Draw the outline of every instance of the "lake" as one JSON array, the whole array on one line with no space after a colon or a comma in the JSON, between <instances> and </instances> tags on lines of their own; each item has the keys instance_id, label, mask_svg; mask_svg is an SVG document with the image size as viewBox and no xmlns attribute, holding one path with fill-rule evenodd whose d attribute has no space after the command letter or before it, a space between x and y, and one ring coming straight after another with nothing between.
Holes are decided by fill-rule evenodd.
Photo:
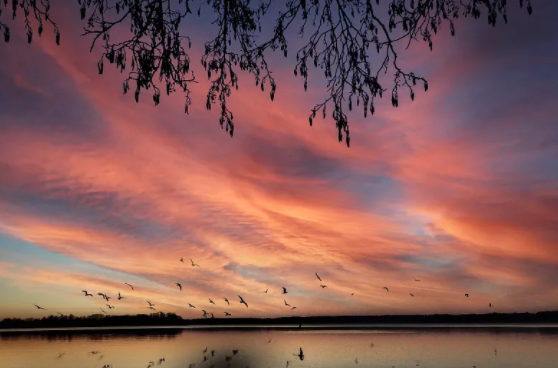
<instances>
[{"instance_id":1,"label":"lake","mask_svg":"<svg viewBox=\"0 0 558 368\"><path fill-rule=\"evenodd\" d=\"M355 366L397 368L411 367L470 368L518 368L522 367L555 368L558 361L558 328L552 326L540 327L480 327L458 328L449 326L436 328L409 326L386 327L336 328L322 326L314 328L256 328L242 329L220 328L165 328L155 329L139 328L6 332L0 331L0 359L2 368L101 368L105 367L118 368L158 366L163 368L238 367L266 368L277 367L351 367ZM298 355L301 347L304 354L302 361Z\"/></svg>"}]
</instances>

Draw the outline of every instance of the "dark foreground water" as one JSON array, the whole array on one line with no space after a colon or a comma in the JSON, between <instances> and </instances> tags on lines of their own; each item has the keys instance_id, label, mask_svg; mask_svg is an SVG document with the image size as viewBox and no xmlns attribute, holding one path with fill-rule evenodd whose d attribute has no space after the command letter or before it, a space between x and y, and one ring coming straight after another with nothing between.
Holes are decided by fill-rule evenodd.
<instances>
[{"instance_id":1,"label":"dark foreground water","mask_svg":"<svg viewBox=\"0 0 558 368\"><path fill-rule=\"evenodd\" d=\"M157 366L166 368L213 367L258 367L262 368L285 367L387 367L494 368L498 367L515 368L525 367L554 368L558 366L558 328L542 327L520 328L501 327L483 328L368 328L362 329L262 329L239 330L225 329L123 329L76 331L67 330L51 332L39 331L12 333L0 332L0 367L5 368L74 368L78 367L89 368L127 368ZM298 356L300 347L305 354L302 361Z\"/></svg>"}]
</instances>

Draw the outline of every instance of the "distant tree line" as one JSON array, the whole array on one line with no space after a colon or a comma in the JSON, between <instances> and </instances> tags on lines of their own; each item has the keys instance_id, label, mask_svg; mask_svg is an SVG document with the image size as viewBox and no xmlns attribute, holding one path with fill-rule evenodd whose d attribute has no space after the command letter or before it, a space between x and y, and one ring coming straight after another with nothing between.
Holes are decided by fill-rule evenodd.
<instances>
[{"instance_id":1,"label":"distant tree line","mask_svg":"<svg viewBox=\"0 0 558 368\"><path fill-rule=\"evenodd\" d=\"M453 315L447 314L419 315L360 316L327 316L305 317L257 318L241 318L185 319L174 313L160 313L133 315L110 315L96 314L89 316L78 317L73 315L63 316L50 316L37 319L29 318L30 319L8 318L0 321L0 329L39 328L105 327L176 326L226 326L275 325L342 324L541 324L558 323L558 310L533 313L501 313Z\"/></svg>"}]
</instances>

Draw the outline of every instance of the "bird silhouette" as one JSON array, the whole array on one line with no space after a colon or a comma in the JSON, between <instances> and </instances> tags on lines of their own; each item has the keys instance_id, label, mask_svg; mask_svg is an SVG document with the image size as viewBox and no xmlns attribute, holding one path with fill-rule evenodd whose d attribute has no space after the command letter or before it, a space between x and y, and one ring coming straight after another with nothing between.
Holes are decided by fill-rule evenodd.
<instances>
[{"instance_id":1,"label":"bird silhouette","mask_svg":"<svg viewBox=\"0 0 558 368\"><path fill-rule=\"evenodd\" d=\"M296 306L295 306L290 309L293 310L297 308Z\"/></svg>"},{"instance_id":2,"label":"bird silhouette","mask_svg":"<svg viewBox=\"0 0 558 368\"><path fill-rule=\"evenodd\" d=\"M209 298L209 303L216 305L215 304L211 299L210 300Z\"/></svg>"},{"instance_id":3,"label":"bird silhouette","mask_svg":"<svg viewBox=\"0 0 558 368\"><path fill-rule=\"evenodd\" d=\"M322 280L318 274L316 272L315 274L319 281L323 281Z\"/></svg>"},{"instance_id":4,"label":"bird silhouette","mask_svg":"<svg viewBox=\"0 0 558 368\"><path fill-rule=\"evenodd\" d=\"M190 308L197 308L194 306L190 303L188 303Z\"/></svg>"},{"instance_id":5,"label":"bird silhouette","mask_svg":"<svg viewBox=\"0 0 558 368\"><path fill-rule=\"evenodd\" d=\"M469 297L469 294L465 294L466 297Z\"/></svg>"},{"instance_id":6,"label":"bird silhouette","mask_svg":"<svg viewBox=\"0 0 558 368\"><path fill-rule=\"evenodd\" d=\"M106 295L102 293L98 293L97 295L101 296L105 299L106 299Z\"/></svg>"},{"instance_id":7,"label":"bird silhouette","mask_svg":"<svg viewBox=\"0 0 558 368\"><path fill-rule=\"evenodd\" d=\"M285 299L284 302L285 306L290 306L286 301Z\"/></svg>"},{"instance_id":8,"label":"bird silhouette","mask_svg":"<svg viewBox=\"0 0 558 368\"><path fill-rule=\"evenodd\" d=\"M208 311L202 310L204 318L205 317L206 317L208 313L206 312Z\"/></svg>"},{"instance_id":9,"label":"bird silhouette","mask_svg":"<svg viewBox=\"0 0 558 368\"><path fill-rule=\"evenodd\" d=\"M226 312L224 312L225 316L232 316L230 313Z\"/></svg>"},{"instance_id":10,"label":"bird silhouette","mask_svg":"<svg viewBox=\"0 0 558 368\"><path fill-rule=\"evenodd\" d=\"M37 309L42 310L46 310L46 309L35 304L34 304Z\"/></svg>"},{"instance_id":11,"label":"bird silhouette","mask_svg":"<svg viewBox=\"0 0 558 368\"><path fill-rule=\"evenodd\" d=\"M227 303L229 306L230 304L227 298L224 298L224 299Z\"/></svg>"},{"instance_id":12,"label":"bird silhouette","mask_svg":"<svg viewBox=\"0 0 558 368\"><path fill-rule=\"evenodd\" d=\"M156 305L147 300L147 303L151 306L153 306Z\"/></svg>"},{"instance_id":13,"label":"bird silhouette","mask_svg":"<svg viewBox=\"0 0 558 368\"><path fill-rule=\"evenodd\" d=\"M240 302L241 304L245 304L245 305L248 309L248 305L240 295L237 296L240 298Z\"/></svg>"},{"instance_id":14,"label":"bird silhouette","mask_svg":"<svg viewBox=\"0 0 558 368\"><path fill-rule=\"evenodd\" d=\"M120 291L118 294L118 298L116 299L120 300L125 298L121 296Z\"/></svg>"},{"instance_id":15,"label":"bird silhouette","mask_svg":"<svg viewBox=\"0 0 558 368\"><path fill-rule=\"evenodd\" d=\"M124 284L127 285L133 290L134 290L134 288L131 284L127 283Z\"/></svg>"},{"instance_id":16,"label":"bird silhouette","mask_svg":"<svg viewBox=\"0 0 558 368\"><path fill-rule=\"evenodd\" d=\"M180 283L176 283L174 284L180 288L180 291L182 291L182 285Z\"/></svg>"},{"instance_id":17,"label":"bird silhouette","mask_svg":"<svg viewBox=\"0 0 558 368\"><path fill-rule=\"evenodd\" d=\"M300 348L300 351L298 356L300 360L303 360L304 358L304 354L302 348Z\"/></svg>"},{"instance_id":18,"label":"bird silhouette","mask_svg":"<svg viewBox=\"0 0 558 368\"><path fill-rule=\"evenodd\" d=\"M66 316L65 315L59 312L56 313L58 314L62 317Z\"/></svg>"},{"instance_id":19,"label":"bird silhouette","mask_svg":"<svg viewBox=\"0 0 558 368\"><path fill-rule=\"evenodd\" d=\"M213 313L211 311L211 317L212 319L215 318Z\"/></svg>"},{"instance_id":20,"label":"bird silhouette","mask_svg":"<svg viewBox=\"0 0 558 368\"><path fill-rule=\"evenodd\" d=\"M235 349L232 351L234 356L235 355L238 353L238 349Z\"/></svg>"},{"instance_id":21,"label":"bird silhouette","mask_svg":"<svg viewBox=\"0 0 558 368\"><path fill-rule=\"evenodd\" d=\"M321 288L325 288L328 286L326 285L321 285L320 284Z\"/></svg>"},{"instance_id":22,"label":"bird silhouette","mask_svg":"<svg viewBox=\"0 0 558 368\"><path fill-rule=\"evenodd\" d=\"M417 277L414 277L414 281L419 282L417 281L421 281L422 280L415 278Z\"/></svg>"},{"instance_id":23,"label":"bird silhouette","mask_svg":"<svg viewBox=\"0 0 558 368\"><path fill-rule=\"evenodd\" d=\"M267 288L264 292L264 293L268 293L268 289Z\"/></svg>"},{"instance_id":24,"label":"bird silhouette","mask_svg":"<svg viewBox=\"0 0 558 368\"><path fill-rule=\"evenodd\" d=\"M191 264L193 267L198 266L196 267L200 267L199 264L195 264L193 260L191 258Z\"/></svg>"},{"instance_id":25,"label":"bird silhouette","mask_svg":"<svg viewBox=\"0 0 558 368\"><path fill-rule=\"evenodd\" d=\"M207 346L203 352L205 354L207 351L208 349Z\"/></svg>"},{"instance_id":26,"label":"bird silhouette","mask_svg":"<svg viewBox=\"0 0 558 368\"><path fill-rule=\"evenodd\" d=\"M183 258L182 259L181 257L180 262L184 263Z\"/></svg>"},{"instance_id":27,"label":"bird silhouette","mask_svg":"<svg viewBox=\"0 0 558 368\"><path fill-rule=\"evenodd\" d=\"M155 311L157 310L152 306L148 307L145 308L150 309L151 309Z\"/></svg>"},{"instance_id":28,"label":"bird silhouette","mask_svg":"<svg viewBox=\"0 0 558 368\"><path fill-rule=\"evenodd\" d=\"M107 302L113 297L110 297L107 295L106 294L105 299Z\"/></svg>"},{"instance_id":29,"label":"bird silhouette","mask_svg":"<svg viewBox=\"0 0 558 368\"><path fill-rule=\"evenodd\" d=\"M489 303L489 307L492 307L492 305L493 304Z\"/></svg>"},{"instance_id":30,"label":"bird silhouette","mask_svg":"<svg viewBox=\"0 0 558 368\"><path fill-rule=\"evenodd\" d=\"M116 308L115 307L108 304L106 306L110 309Z\"/></svg>"},{"instance_id":31,"label":"bird silhouette","mask_svg":"<svg viewBox=\"0 0 558 368\"><path fill-rule=\"evenodd\" d=\"M411 292L410 295L411 297L415 297L414 296Z\"/></svg>"},{"instance_id":32,"label":"bird silhouette","mask_svg":"<svg viewBox=\"0 0 558 368\"><path fill-rule=\"evenodd\" d=\"M86 297L89 296L93 297L93 295L84 290L82 290L82 291Z\"/></svg>"},{"instance_id":33,"label":"bird silhouette","mask_svg":"<svg viewBox=\"0 0 558 368\"><path fill-rule=\"evenodd\" d=\"M382 287L388 292L389 292L389 289L386 287Z\"/></svg>"},{"instance_id":34,"label":"bird silhouette","mask_svg":"<svg viewBox=\"0 0 558 368\"><path fill-rule=\"evenodd\" d=\"M351 293L351 297L352 296L356 293L352 292L354 293Z\"/></svg>"},{"instance_id":35,"label":"bird silhouette","mask_svg":"<svg viewBox=\"0 0 558 368\"><path fill-rule=\"evenodd\" d=\"M282 294L284 294L288 293L285 287L282 287L283 291Z\"/></svg>"}]
</instances>

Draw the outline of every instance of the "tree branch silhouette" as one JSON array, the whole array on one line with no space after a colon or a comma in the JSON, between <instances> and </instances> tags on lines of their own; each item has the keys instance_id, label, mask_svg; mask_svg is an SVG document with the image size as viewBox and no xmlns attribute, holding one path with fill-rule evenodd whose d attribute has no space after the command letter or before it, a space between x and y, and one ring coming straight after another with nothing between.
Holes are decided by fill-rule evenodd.
<instances>
[{"instance_id":1,"label":"tree branch silhouette","mask_svg":"<svg viewBox=\"0 0 558 368\"><path fill-rule=\"evenodd\" d=\"M123 84L124 94L134 87L134 97L137 103L142 91L151 91L155 106L160 103L161 87L169 95L179 89L184 93L186 114L191 103L189 83L197 83L186 46L191 49L192 42L180 26L196 6L198 15L208 10L215 16L216 37L206 43L201 62L211 84L206 97L206 109L218 103L220 110L220 124L232 137L234 132L233 114L226 103L234 89L239 89L239 70L248 72L263 92L268 85L271 100L274 100L277 85L266 59L268 52L280 49L286 58L288 53L287 29L299 24L299 34L306 42L297 52L294 74L303 78L305 91L308 85L309 66L320 69L327 83L327 97L311 109L309 120L310 126L320 111L325 120L329 106L338 131L338 140L350 146L349 120L346 113L356 106L362 109L364 117L375 114L375 100L389 93L392 105L398 107L402 89L407 91L413 101L418 82L427 91L429 82L423 77L402 69L398 63L399 47L408 48L413 41L423 41L433 48L433 35L439 32L444 24L449 25L450 33L455 36L455 20L460 17L477 19L486 14L489 24L495 26L500 17L507 24L507 0L285 0L274 22L273 33L261 42L263 18L270 12L272 0L78 0L81 19L87 21L83 35L91 38L91 52L98 44L102 51L97 66L99 74L103 74L105 62L112 64L122 72L129 70ZM7 43L11 39L10 27L2 20L2 9L12 9L12 19L22 10L28 42L32 42L34 22L38 24L37 33L41 36L45 22L54 28L56 43L60 44L60 33L57 25L50 17L50 0L0 0L0 28ZM519 5L532 14L531 0L519 0ZM391 71L392 79L384 77Z\"/></svg>"}]
</instances>

